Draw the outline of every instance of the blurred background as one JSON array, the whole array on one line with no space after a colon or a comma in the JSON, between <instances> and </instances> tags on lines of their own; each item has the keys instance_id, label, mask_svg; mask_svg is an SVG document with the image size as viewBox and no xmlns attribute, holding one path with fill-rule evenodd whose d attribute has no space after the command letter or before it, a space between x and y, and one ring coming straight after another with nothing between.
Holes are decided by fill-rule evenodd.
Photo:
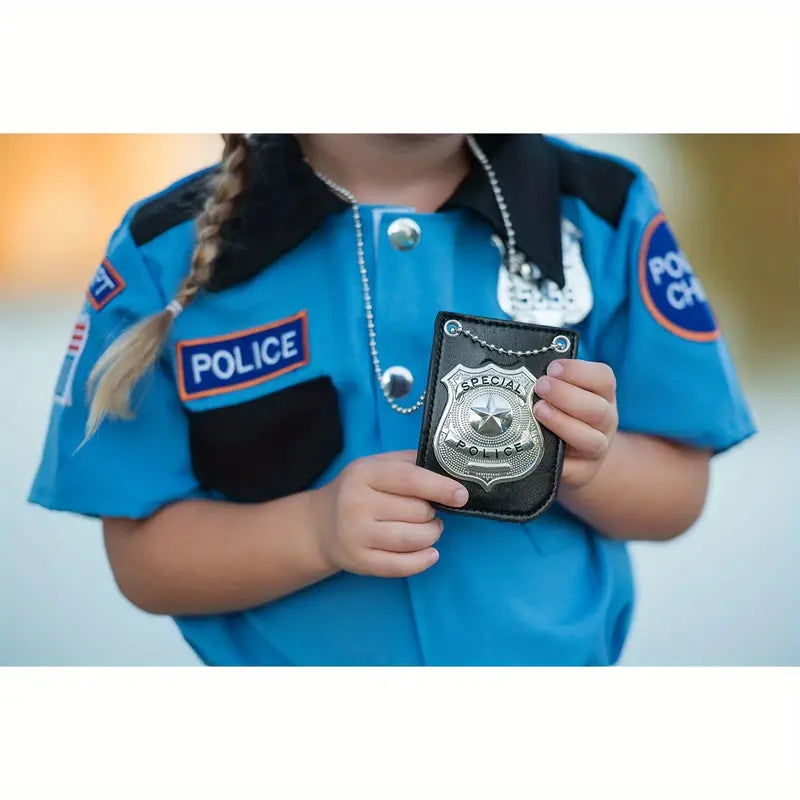
<instances>
[{"instance_id":1,"label":"blurred background","mask_svg":"<svg viewBox=\"0 0 800 800\"><path fill-rule=\"evenodd\" d=\"M637 613L621 663L631 665L800 665L800 513L797 500L800 434L800 330L800 135L566 135L575 142L637 161L650 174L684 251L703 282L734 357L759 430L758 436L714 460L709 502L700 522L674 543L631 545L638 589ZM220 139L209 135L0 135L0 334L3 340L0 396L0 665L186 665L198 663L170 620L148 616L129 605L117 591L105 559L99 523L26 505L25 499L40 456L53 389L68 338L87 283L103 255L108 237L132 202L219 158Z\"/></svg>"}]
</instances>

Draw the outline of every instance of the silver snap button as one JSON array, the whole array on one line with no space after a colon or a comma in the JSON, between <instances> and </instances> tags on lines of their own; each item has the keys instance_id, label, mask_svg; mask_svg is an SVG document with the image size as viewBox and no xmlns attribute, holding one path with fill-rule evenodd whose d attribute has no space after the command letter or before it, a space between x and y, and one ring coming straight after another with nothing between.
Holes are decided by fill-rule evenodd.
<instances>
[{"instance_id":1,"label":"silver snap button","mask_svg":"<svg viewBox=\"0 0 800 800\"><path fill-rule=\"evenodd\" d=\"M393 366L386 369L381 377L381 388L386 396L392 399L398 399L407 396L413 387L413 375L408 369L402 366Z\"/></svg>"},{"instance_id":2,"label":"silver snap button","mask_svg":"<svg viewBox=\"0 0 800 800\"><path fill-rule=\"evenodd\" d=\"M413 219L407 218L400 218L392 222L389 226L387 232L390 243L395 249L403 251L412 249L419 243L421 236L421 230L419 226Z\"/></svg>"}]
</instances>

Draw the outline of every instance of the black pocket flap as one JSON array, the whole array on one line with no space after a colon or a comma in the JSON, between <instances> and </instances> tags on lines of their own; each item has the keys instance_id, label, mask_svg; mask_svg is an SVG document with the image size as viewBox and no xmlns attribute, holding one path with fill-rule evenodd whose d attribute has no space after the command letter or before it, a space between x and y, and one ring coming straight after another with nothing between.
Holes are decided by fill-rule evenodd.
<instances>
[{"instance_id":1,"label":"black pocket flap","mask_svg":"<svg viewBox=\"0 0 800 800\"><path fill-rule=\"evenodd\" d=\"M307 489L343 449L343 436L336 389L328 376L322 376L243 403L202 411L188 411L190 446L193 468L200 483L208 489L219 491L232 500L244 502L263 502Z\"/></svg>"}]
</instances>

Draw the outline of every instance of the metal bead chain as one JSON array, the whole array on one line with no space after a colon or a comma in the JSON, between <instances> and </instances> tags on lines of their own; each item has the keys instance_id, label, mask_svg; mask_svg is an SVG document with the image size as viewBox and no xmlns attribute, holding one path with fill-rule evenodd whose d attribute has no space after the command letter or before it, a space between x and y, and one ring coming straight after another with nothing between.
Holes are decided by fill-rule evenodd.
<instances>
[{"instance_id":1,"label":"metal bead chain","mask_svg":"<svg viewBox=\"0 0 800 800\"><path fill-rule=\"evenodd\" d=\"M508 289L511 306L515 313L519 306L516 283L513 276L517 269L517 256L515 231L498 181L492 166L487 157L478 144L473 135L469 134L466 139L473 154L485 171L502 218L506 233L506 260L509 276Z\"/></svg>"},{"instance_id":2,"label":"metal bead chain","mask_svg":"<svg viewBox=\"0 0 800 800\"><path fill-rule=\"evenodd\" d=\"M381 385L382 370L379 357L370 288L364 253L364 242L361 218L357 200L350 192L317 170L309 161L304 159L314 173L327 187L347 201L351 206L356 236L357 256L365 310L370 354L374 373L378 384L386 401L393 410L401 414L411 414L423 406L426 394L422 393L417 401L412 406L400 406L388 394L388 390ZM507 250L511 264L516 253L515 246L515 234L505 202L493 169L486 156L480 148L471 134L466 136L468 146L486 173L503 220L507 236ZM485 346L503 353L514 353L482 343ZM516 355L533 354L540 351L532 351ZM477 343L482 342L476 338Z\"/></svg>"},{"instance_id":3,"label":"metal bead chain","mask_svg":"<svg viewBox=\"0 0 800 800\"><path fill-rule=\"evenodd\" d=\"M508 355L512 355L517 357L538 355L552 350L558 353L565 353L571 348L571 343L568 337L563 334L556 335L548 346L537 349L519 351L506 349L488 342L462 326L461 322L455 319L450 319L443 324L444 334L453 338L463 334L479 345L489 350Z\"/></svg>"},{"instance_id":4,"label":"metal bead chain","mask_svg":"<svg viewBox=\"0 0 800 800\"><path fill-rule=\"evenodd\" d=\"M517 356L531 356L541 354L553 350L561 351L555 340L549 345L542 348L522 351L508 350L493 344L489 343L467 329L462 328L460 332L481 346L493 351L503 354Z\"/></svg>"},{"instance_id":5,"label":"metal bead chain","mask_svg":"<svg viewBox=\"0 0 800 800\"><path fill-rule=\"evenodd\" d=\"M493 169L487 157L480 147L472 134L467 134L466 139L471 151L484 170L486 174L495 198L496 203L500 212L506 232L506 248L509 264L513 264L516 256L516 240L515 233L500 186Z\"/></svg>"}]
</instances>

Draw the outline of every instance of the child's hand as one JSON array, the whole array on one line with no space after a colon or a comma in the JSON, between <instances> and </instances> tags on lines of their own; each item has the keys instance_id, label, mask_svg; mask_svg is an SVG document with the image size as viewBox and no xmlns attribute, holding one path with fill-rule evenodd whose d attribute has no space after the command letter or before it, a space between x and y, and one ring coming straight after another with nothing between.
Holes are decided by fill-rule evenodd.
<instances>
[{"instance_id":1,"label":"child's hand","mask_svg":"<svg viewBox=\"0 0 800 800\"><path fill-rule=\"evenodd\" d=\"M399 451L359 458L345 467L335 480L313 493L316 532L321 552L332 568L385 577L402 577L422 572L438 561L438 552L433 546L440 537L443 523L435 515L431 502L454 507L464 506L468 498L468 491L454 480L415 465L415 451Z\"/></svg>"},{"instance_id":2,"label":"child's hand","mask_svg":"<svg viewBox=\"0 0 800 800\"><path fill-rule=\"evenodd\" d=\"M575 488L588 484L603 464L617 430L618 420L615 391L616 381L612 369L604 363L566 359L553 361L549 366L546 374L536 382L535 393L542 399L534 404L533 411L539 421L567 443L562 479L565 485Z\"/></svg>"}]
</instances>

